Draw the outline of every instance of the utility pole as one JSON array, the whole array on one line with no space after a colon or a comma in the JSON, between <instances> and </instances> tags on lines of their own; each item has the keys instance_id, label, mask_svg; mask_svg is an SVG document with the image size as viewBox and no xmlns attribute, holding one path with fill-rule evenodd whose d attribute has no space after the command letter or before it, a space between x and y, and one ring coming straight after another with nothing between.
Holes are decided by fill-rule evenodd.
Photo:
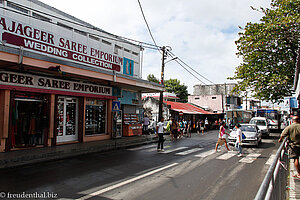
<instances>
[{"instance_id":1,"label":"utility pole","mask_svg":"<svg viewBox=\"0 0 300 200\"><path fill-rule=\"evenodd\" d=\"M164 85L164 69L166 54L165 56L166 51L166 47L164 45L162 48L162 59L161 74L161 84ZM161 118L162 118L163 114L163 91L160 92L159 105L159 120L158 118L159 122Z\"/></svg>"}]
</instances>

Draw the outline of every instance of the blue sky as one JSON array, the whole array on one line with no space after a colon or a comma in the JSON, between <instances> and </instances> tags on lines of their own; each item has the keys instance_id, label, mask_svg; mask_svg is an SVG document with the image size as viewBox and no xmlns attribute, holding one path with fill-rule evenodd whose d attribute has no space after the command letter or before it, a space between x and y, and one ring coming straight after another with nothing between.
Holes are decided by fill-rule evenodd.
<instances>
[{"instance_id":1,"label":"blue sky","mask_svg":"<svg viewBox=\"0 0 300 200\"><path fill-rule=\"evenodd\" d=\"M171 46L173 53L201 74L214 83L218 83L231 82L226 78L234 75L235 69L242 60L236 56L237 49L234 42L238 39L239 26L244 27L247 22L258 22L262 16L261 12L251 10L250 5L256 8L263 7L270 7L271 0L212 0L208 1L204 0L174 0L170 1L154 0L140 0L147 20L157 44L160 46ZM41 0L41 1L98 27L111 33L149 43L153 43L149 34L140 10L139 5L137 0L115 0L111 1L97 0ZM187 72L179 65L175 61L167 63L165 70L165 79L176 78L186 85L190 94L193 94L193 85L201 83ZM145 50L143 61L143 77L145 80L148 74L154 74L156 77L160 78L161 55L159 52L151 50ZM211 84L203 78L199 77L205 84Z\"/></svg>"}]
</instances>

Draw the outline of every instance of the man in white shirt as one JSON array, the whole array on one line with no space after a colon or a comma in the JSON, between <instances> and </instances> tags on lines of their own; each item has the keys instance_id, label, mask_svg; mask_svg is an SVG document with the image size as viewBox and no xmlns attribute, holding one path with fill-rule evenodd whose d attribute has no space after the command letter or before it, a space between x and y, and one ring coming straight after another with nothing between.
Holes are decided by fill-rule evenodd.
<instances>
[{"instance_id":1,"label":"man in white shirt","mask_svg":"<svg viewBox=\"0 0 300 200\"><path fill-rule=\"evenodd\" d=\"M242 131L240 129L240 124L236 124L238 125L235 125L237 136L236 135L236 140L235 147L239 152L238 156L240 157L243 156L241 145L242 143Z\"/></svg>"},{"instance_id":2,"label":"man in white shirt","mask_svg":"<svg viewBox=\"0 0 300 200\"><path fill-rule=\"evenodd\" d=\"M164 151L163 146L164 139L163 135L164 129L164 118L162 117L160 121L160 122L157 123L157 134L159 138L157 149L158 152L161 151L163 152Z\"/></svg>"}]
</instances>

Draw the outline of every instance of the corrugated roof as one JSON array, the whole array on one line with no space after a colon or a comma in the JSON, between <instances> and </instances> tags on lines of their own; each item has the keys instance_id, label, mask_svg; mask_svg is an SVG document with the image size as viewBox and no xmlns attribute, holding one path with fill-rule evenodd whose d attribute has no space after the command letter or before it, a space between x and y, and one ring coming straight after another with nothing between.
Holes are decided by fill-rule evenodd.
<instances>
[{"instance_id":1,"label":"corrugated roof","mask_svg":"<svg viewBox=\"0 0 300 200\"><path fill-rule=\"evenodd\" d=\"M175 111L180 112L180 111L186 114L214 114L216 113L212 113L199 108L188 103L170 102L172 101L164 101L165 104L166 102L166 104L171 106L171 108L170 109Z\"/></svg>"}]
</instances>

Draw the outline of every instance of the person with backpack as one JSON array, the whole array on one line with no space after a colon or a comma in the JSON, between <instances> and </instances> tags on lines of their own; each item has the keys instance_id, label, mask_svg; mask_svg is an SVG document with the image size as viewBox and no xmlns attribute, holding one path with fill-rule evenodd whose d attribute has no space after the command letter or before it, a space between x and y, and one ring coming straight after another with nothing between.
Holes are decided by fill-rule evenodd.
<instances>
[{"instance_id":1,"label":"person with backpack","mask_svg":"<svg viewBox=\"0 0 300 200\"><path fill-rule=\"evenodd\" d=\"M235 148L239 151L238 157L244 156L243 155L241 145L242 144L243 134L240 128L240 124L236 124L235 126L237 135L235 144Z\"/></svg>"}]
</instances>

